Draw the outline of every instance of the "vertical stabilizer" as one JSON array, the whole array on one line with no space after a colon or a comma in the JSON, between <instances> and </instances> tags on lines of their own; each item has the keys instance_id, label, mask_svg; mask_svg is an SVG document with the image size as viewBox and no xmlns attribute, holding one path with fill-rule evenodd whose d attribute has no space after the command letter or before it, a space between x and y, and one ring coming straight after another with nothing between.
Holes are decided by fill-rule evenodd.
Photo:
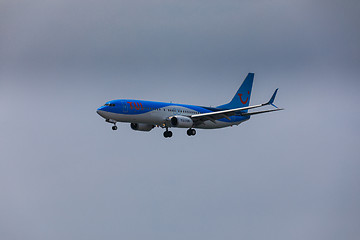
<instances>
[{"instance_id":1,"label":"vertical stabilizer","mask_svg":"<svg viewBox=\"0 0 360 240\"><path fill-rule=\"evenodd\" d=\"M249 73L238 90L233 98L228 104L223 104L225 105L218 106L218 108L227 109L240 108L249 106L250 99L254 76L254 73Z\"/></svg>"}]
</instances>

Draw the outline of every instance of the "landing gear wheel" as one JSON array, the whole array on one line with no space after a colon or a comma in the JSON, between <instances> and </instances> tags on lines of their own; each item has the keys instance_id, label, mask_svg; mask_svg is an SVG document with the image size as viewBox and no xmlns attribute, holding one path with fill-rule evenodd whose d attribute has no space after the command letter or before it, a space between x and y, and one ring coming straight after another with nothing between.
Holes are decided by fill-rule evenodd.
<instances>
[{"instance_id":1,"label":"landing gear wheel","mask_svg":"<svg viewBox=\"0 0 360 240\"><path fill-rule=\"evenodd\" d=\"M187 130L187 135L190 136L194 136L196 134L196 130L195 129L191 129L191 128Z\"/></svg>"},{"instance_id":2,"label":"landing gear wheel","mask_svg":"<svg viewBox=\"0 0 360 240\"><path fill-rule=\"evenodd\" d=\"M170 131L165 131L163 135L164 135L165 138L169 138L172 137L172 132Z\"/></svg>"},{"instance_id":3,"label":"landing gear wheel","mask_svg":"<svg viewBox=\"0 0 360 240\"><path fill-rule=\"evenodd\" d=\"M112 130L117 130L117 126L112 126Z\"/></svg>"}]
</instances>

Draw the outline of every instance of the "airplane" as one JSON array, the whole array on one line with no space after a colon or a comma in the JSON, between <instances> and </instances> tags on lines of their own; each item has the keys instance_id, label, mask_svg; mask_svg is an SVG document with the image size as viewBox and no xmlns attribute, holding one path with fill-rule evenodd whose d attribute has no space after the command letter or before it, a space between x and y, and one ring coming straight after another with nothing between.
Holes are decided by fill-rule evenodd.
<instances>
[{"instance_id":1,"label":"airplane","mask_svg":"<svg viewBox=\"0 0 360 240\"><path fill-rule=\"evenodd\" d=\"M250 99L254 76L254 73L249 73L230 102L216 107L206 107L193 105L148 101L129 99L120 99L107 102L102 106L97 109L97 113L104 118L106 122L113 124L112 129L117 130L116 122L125 122L129 123L132 130L149 132L155 127L160 127L165 129L163 136L168 139L173 135L169 128L187 128L187 136L193 136L197 133L195 129L211 129L222 128L237 125L246 121L253 115L282 110L273 104L278 90L276 89L269 101L265 103L256 105L249 106ZM248 110L262 107L269 105L275 107L275 109L255 112L248 112Z\"/></svg>"}]
</instances>

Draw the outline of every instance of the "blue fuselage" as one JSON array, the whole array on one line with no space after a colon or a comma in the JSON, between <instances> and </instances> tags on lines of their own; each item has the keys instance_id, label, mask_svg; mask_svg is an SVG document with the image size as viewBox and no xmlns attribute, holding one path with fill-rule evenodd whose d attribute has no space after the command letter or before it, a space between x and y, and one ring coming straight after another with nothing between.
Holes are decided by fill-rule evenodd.
<instances>
[{"instance_id":1,"label":"blue fuselage","mask_svg":"<svg viewBox=\"0 0 360 240\"><path fill-rule=\"evenodd\" d=\"M98 114L107 120L118 122L124 122L137 123L152 124L158 126L174 127L168 125L168 119L174 116L181 116L188 117L199 114L220 111L225 109L181 104L159 102L128 99L121 99L117 100L113 100L108 102L96 110ZM249 116L243 116L239 113L228 118L223 118L212 121L207 121L192 125L193 128L198 128L209 129L226 127L239 124L249 119Z\"/></svg>"}]
</instances>

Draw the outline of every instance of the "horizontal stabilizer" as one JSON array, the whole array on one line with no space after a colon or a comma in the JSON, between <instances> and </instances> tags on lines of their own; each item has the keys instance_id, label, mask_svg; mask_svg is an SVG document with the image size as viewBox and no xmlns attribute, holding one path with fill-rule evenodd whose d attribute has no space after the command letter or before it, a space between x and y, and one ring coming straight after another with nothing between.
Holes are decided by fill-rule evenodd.
<instances>
[{"instance_id":1,"label":"horizontal stabilizer","mask_svg":"<svg viewBox=\"0 0 360 240\"><path fill-rule=\"evenodd\" d=\"M215 111L211 112L196 114L190 116L191 119L195 122L204 122L208 120L213 121L213 122L219 119L226 118L230 121L230 117L239 114L243 116L247 116L264 113L282 110L275 106L273 103L275 99L278 89L276 89L271 98L267 103L260 104L251 106L239 107L240 108L223 109L219 111ZM267 105L271 105L277 108L278 109L255 112L248 113L247 110L262 107ZM218 107L218 108L222 108L227 105L223 105ZM249 74L247 79L251 79L252 82L252 78L249 78Z\"/></svg>"}]
</instances>

